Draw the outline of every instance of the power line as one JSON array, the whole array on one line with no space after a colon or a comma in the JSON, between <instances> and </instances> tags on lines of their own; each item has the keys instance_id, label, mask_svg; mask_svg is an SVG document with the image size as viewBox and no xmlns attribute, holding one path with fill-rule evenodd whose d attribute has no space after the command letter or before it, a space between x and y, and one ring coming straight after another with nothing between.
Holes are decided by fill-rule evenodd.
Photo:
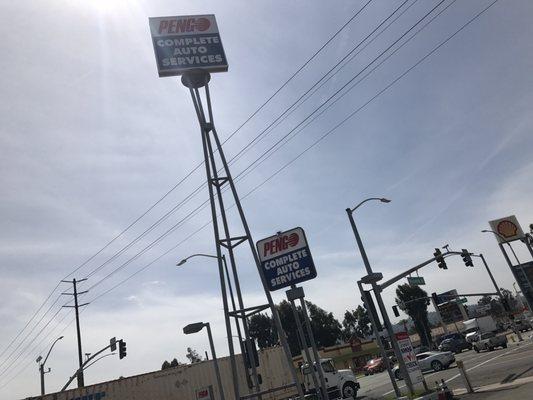
<instances>
[{"instance_id":1,"label":"power line","mask_svg":"<svg viewBox=\"0 0 533 400\"><path fill-rule=\"evenodd\" d=\"M317 50L287 79L283 83L280 87L249 116L245 121L224 140L222 144L226 143L250 121L276 96L315 58L370 4L374 0L369 0L357 11L353 14L351 18L345 23ZM204 162L200 162L188 173L160 198L145 211L105 245L94 254L88 258L62 279L64 280L71 276L82 268L104 251L119 238L121 237L130 229L165 199L176 189L202 166ZM0 357L6 352L24 331L33 320L59 287L60 283L59 281L37 310L30 318L23 328L19 331L12 341L6 346L0 355Z\"/></svg>"},{"instance_id":2,"label":"power line","mask_svg":"<svg viewBox=\"0 0 533 400\"><path fill-rule=\"evenodd\" d=\"M432 13L447 0L441 0L428 12L391 44L360 71L350 79L339 89L292 129L250 164L235 177L236 181L251 168L259 162L266 155L270 156L273 152L278 150L281 146L277 147L280 143L311 117L315 114L325 105L330 102L333 98L350 84L356 78L362 74L371 65L388 51ZM132 257L91 286L89 289L90 290L97 286L149 250L189 219L202 209L207 205L208 200L205 201L188 214L187 216L174 225L155 240ZM371 33L363 41L370 37ZM353 89L354 85L348 90ZM399 9L396 9L392 15ZM382 25L381 23L378 27Z\"/></svg>"},{"instance_id":3,"label":"power line","mask_svg":"<svg viewBox=\"0 0 533 400\"><path fill-rule=\"evenodd\" d=\"M365 108L380 96L387 91L399 81L438 50L469 25L476 20L499 0L495 0L464 24L452 34L442 41L429 52L387 85L362 105L356 109L332 128L326 132L292 159L283 165L266 179L246 193L240 200L244 200L264 185L273 178L300 158L353 117ZM161 255L109 289L98 295L91 301L95 301L107 294L147 268L185 242L212 223L210 220L184 239ZM234 208L234 203L225 209L228 210ZM454 0L450 5L457 1Z\"/></svg>"},{"instance_id":4,"label":"power line","mask_svg":"<svg viewBox=\"0 0 533 400\"><path fill-rule=\"evenodd\" d=\"M360 107L350 114L338 124L323 135L317 140L298 155L279 169L263 182L255 187L242 198L244 199L257 190L275 176L294 162L308 151L319 143L365 107L386 91L411 71L424 61L455 36L474 21L496 3L499 0L495 0L488 6L473 17L453 34L443 41L430 52L423 57L374 96ZM116 285L111 289L100 295L97 298L101 297L135 275L143 270L169 252L169 250L161 256L129 277L124 281ZM209 222L203 226L185 239L186 240L211 223ZM179 246L183 241L178 244Z\"/></svg>"}]
</instances>

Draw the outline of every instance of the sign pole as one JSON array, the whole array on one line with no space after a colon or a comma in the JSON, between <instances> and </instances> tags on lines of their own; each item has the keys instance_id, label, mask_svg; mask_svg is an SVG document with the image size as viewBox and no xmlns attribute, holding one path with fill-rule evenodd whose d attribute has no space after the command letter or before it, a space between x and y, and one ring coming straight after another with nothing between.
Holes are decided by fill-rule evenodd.
<instances>
[{"instance_id":1,"label":"sign pole","mask_svg":"<svg viewBox=\"0 0 533 400\"><path fill-rule=\"evenodd\" d=\"M527 282L527 277L520 265L514 266L513 265L507 253L504 248L502 243L498 243L500 249L512 273L526 300L527 305L531 313L533 310L533 306L531 298L529 294L530 290L529 288L525 287L524 283ZM523 278L521 279L518 272L522 273Z\"/></svg>"},{"instance_id":2,"label":"sign pole","mask_svg":"<svg viewBox=\"0 0 533 400\"><path fill-rule=\"evenodd\" d=\"M226 248L229 254L229 263L232 270L240 310L233 312L227 312L229 316L240 319L243 325L247 352L253 380L254 392L254 397L261 398L262 393L260 389L255 357L252 347L254 345L250 338L247 320L248 316L247 311L252 312L270 308L279 338L285 354L287 363L293 379L292 385L296 387L300 396L303 396L303 392L298 382L287 341L282 329L280 319L260 269L259 261L246 219L217 133L214 124L208 83L210 79L210 73L200 70L186 72L182 77L182 83L189 88L202 133L202 139L206 169L217 255L219 263L219 271L223 275L222 247ZM234 249L241 244L248 242L262 281L268 303L269 304L245 308L242 297L237 271ZM236 236L231 234L224 205L222 185L229 184L231 196L237 208L244 234ZM241 399L231 328L226 317L226 326L234 386L236 399ZM207 106L207 115L202 106L202 100L198 88L205 87L205 95ZM222 166L217 165L215 154L216 149L218 153L218 161ZM245 370L249 370L244 356ZM222 230L218 222L220 218L222 222Z\"/></svg>"},{"instance_id":3,"label":"sign pole","mask_svg":"<svg viewBox=\"0 0 533 400\"><path fill-rule=\"evenodd\" d=\"M316 364L322 390L323 398L328 399L328 392L323 370L322 365L319 354L318 355L317 347L312 330L308 313L303 294L303 287L302 290L302 297L300 297L300 301L303 314L305 327L310 341L313 354ZM339 389L342 390L342 388Z\"/></svg>"},{"instance_id":4,"label":"sign pole","mask_svg":"<svg viewBox=\"0 0 533 400\"><path fill-rule=\"evenodd\" d=\"M317 378L313 365L312 360L307 343L305 335L303 330L301 321L294 301L291 297L290 290L286 292L287 294L287 299L289 300L291 307L296 323L298 335L300 339L300 343L305 355L309 368L312 378L316 393L321 395L319 397L324 400L328 400L326 396L325 398L321 390L321 386ZM305 376L302 370L302 375L305 383Z\"/></svg>"}]
</instances>

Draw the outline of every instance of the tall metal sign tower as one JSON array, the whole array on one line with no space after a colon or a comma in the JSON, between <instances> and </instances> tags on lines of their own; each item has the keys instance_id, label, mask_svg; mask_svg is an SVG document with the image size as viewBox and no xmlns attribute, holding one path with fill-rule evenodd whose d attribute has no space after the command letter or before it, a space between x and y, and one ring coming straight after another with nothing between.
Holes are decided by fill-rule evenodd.
<instances>
[{"instance_id":1,"label":"tall metal sign tower","mask_svg":"<svg viewBox=\"0 0 533 400\"><path fill-rule=\"evenodd\" d=\"M200 128L214 234L221 286L228 344L235 399L261 398L264 394L295 387L303 399L302 389L298 382L287 340L282 328L280 319L267 286L265 278L261 272L259 260L246 218L219 138L215 127L209 88L210 72L227 71L227 64L214 15L150 18L150 27L158 68L159 76L182 75L181 81L189 90ZM267 390L261 390L257 372L257 362L254 343L250 338L248 317L267 309L271 311L280 342L283 348L292 377L292 382L284 386ZM267 303L246 307L243 300L236 262L235 249L242 244L247 244L251 252L263 286ZM230 318L234 318L237 326L242 325L245 338L241 346L244 364L252 394L244 394L239 384L238 373ZM237 296L238 310L229 311L224 277L223 250L228 254L231 274ZM225 201L227 197L235 203L240 224L231 225L240 227L239 232L232 232L225 209Z\"/></svg>"}]
</instances>

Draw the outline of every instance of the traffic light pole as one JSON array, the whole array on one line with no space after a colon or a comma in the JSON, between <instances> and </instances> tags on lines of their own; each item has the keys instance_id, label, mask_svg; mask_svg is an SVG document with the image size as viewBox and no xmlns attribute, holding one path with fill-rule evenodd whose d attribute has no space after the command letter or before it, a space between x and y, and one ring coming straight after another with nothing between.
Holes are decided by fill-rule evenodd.
<instances>
[{"instance_id":1,"label":"traffic light pole","mask_svg":"<svg viewBox=\"0 0 533 400\"><path fill-rule=\"evenodd\" d=\"M395 393L397 398L401 397L402 394L397 384L396 379L394 375L390 361L388 357L383 343L380 334L376 320L376 317L373 313L369 304L367 304L365 296L363 294L363 289L361 281L358 281L357 284L363 300L368 315L371 322L372 327L376 337L376 341L380 350L381 355L385 363L388 374Z\"/></svg>"},{"instance_id":2,"label":"traffic light pole","mask_svg":"<svg viewBox=\"0 0 533 400\"><path fill-rule=\"evenodd\" d=\"M69 379L67 382L60 391L65 391L70 384L75 378L80 376L81 374L83 377L83 370L87 367L89 366L90 361L91 361L106 350L111 348L112 344L108 345L97 352L93 354L84 361L76 371Z\"/></svg>"},{"instance_id":3,"label":"traffic light pole","mask_svg":"<svg viewBox=\"0 0 533 400\"><path fill-rule=\"evenodd\" d=\"M397 359L401 373L406 383L410 395L414 395L414 387L410 377L408 371L398 344L389 318L381 296L381 288L378 286L376 281L372 280L371 284L387 331ZM366 276L370 277L374 275L360 236L355 223L352 209L348 208L346 211L362 258L368 275Z\"/></svg>"}]
</instances>

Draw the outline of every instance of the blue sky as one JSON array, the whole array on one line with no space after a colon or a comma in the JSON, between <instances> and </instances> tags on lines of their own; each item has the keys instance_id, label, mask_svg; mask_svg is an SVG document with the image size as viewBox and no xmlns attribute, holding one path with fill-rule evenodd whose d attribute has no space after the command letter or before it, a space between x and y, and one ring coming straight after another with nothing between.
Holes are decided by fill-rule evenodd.
<instances>
[{"instance_id":1,"label":"blue sky","mask_svg":"<svg viewBox=\"0 0 533 400\"><path fill-rule=\"evenodd\" d=\"M147 24L150 16L215 13L229 63L229 72L213 75L211 85L217 129L224 140L366 2L337 2L335 6L319 1L228 2L98 1L82 4L56 0L38 3L25 1L1 4L2 59L0 81L2 104L0 179L3 191L0 207L2 218L0 257L2 299L0 337L7 346L59 281L118 234L202 160L199 131L188 92L176 78L158 78ZM532 222L533 168L531 129L533 45L530 39L533 5L525 1L502 0L313 148L242 202L255 240L298 225L305 229L318 270L318 278L304 285L308 299L342 317L343 312L360 304L355 284L364 272L344 210L369 196L384 196L393 200L390 204L368 203L356 213L356 219L374 269L389 277L432 256L435 247L445 245L485 253L501 286L511 288L513 280L492 236L479 233L490 220L515 213L525 229ZM87 307L82 316L85 352L96 351L113 335L127 340L129 356L123 360L107 358L86 376L89 383L157 369L165 358L184 358L186 348L208 349L203 335L183 336L181 326L197 320L211 321L219 354L226 354L217 275L211 260L196 259L176 270L176 261L195 252L214 252L210 225L121 286ZM451 5L415 37L236 186L243 196L385 87L491 2L478 0L467 2L445 1L438 9ZM277 96L224 146L230 159L339 60L402 2L373 1ZM26 330L0 360L0 393L7 398L19 398L38 393L37 355L63 330L66 338L57 345L49 364L54 371L46 377L51 390L60 387L76 367L74 327L54 319L29 347L25 347L62 303L58 303L23 343ZM320 89L231 167L235 176L278 139L282 137L439 2L409 0L406 12ZM204 181L203 169L199 169L135 226L75 274L79 279L104 263ZM429 291L490 289L488 277L479 267L467 270L457 258L446 272L431 264L423 273ZM210 220L206 208L155 247L85 295L89 301L161 255ZM206 188L136 245L106 265L85 284L86 288L126 261L206 199ZM241 248L237 258L247 305L264 302L250 254ZM69 311L61 311L58 317L70 322ZM1 372L22 351L9 372ZM393 291L386 295L387 305L393 304ZM273 295L277 302L285 296L282 290ZM524 250L517 246L519 257L527 259Z\"/></svg>"}]
</instances>

